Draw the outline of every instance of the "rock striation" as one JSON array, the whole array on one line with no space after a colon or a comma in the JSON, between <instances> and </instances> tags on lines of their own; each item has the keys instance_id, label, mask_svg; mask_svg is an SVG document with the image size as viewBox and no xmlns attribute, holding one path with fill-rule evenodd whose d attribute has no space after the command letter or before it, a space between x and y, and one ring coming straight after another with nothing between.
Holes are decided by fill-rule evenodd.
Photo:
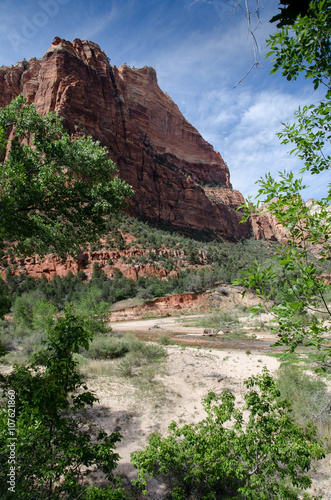
<instances>
[{"instance_id":1,"label":"rock striation","mask_svg":"<svg viewBox=\"0 0 331 500\"><path fill-rule=\"evenodd\" d=\"M244 202L243 195L232 189L228 168L220 155L183 116L175 103L159 88L155 70L150 67L138 69L123 65L118 68L109 64L109 59L96 43L77 39L71 42L56 37L50 48L41 59L20 62L13 66L0 68L0 107L5 106L21 92L42 114L55 111L63 118L65 127L74 136L88 134L108 148L110 156L118 166L121 177L133 186L136 195L129 201L130 213L161 225L171 226L179 230L205 232L230 239L251 237L251 223L239 224L241 217L235 209Z\"/></svg>"}]
</instances>

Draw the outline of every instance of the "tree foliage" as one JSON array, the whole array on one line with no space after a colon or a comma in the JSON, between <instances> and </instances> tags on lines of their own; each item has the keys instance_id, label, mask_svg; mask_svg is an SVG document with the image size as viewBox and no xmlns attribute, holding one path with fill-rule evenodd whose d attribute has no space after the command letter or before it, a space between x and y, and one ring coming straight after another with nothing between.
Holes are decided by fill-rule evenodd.
<instances>
[{"instance_id":1,"label":"tree foliage","mask_svg":"<svg viewBox=\"0 0 331 500\"><path fill-rule=\"evenodd\" d=\"M139 483L146 493L146 476L160 476L167 481L173 500L183 500L188 498L205 499L245 499L249 500L298 499L299 497L295 487L307 488L311 483L308 473L312 458L320 458L324 455L321 443L315 439L315 428L309 424L305 430L295 423L290 414L290 403L280 398L280 394L275 382L266 370L262 375L250 378L244 383L248 389L243 410L235 409L235 398L230 391L225 390L220 397L211 392L203 402L207 417L197 424L190 424L179 427L174 421L169 428L169 436L164 438L159 434L150 435L148 446L143 450L132 454L132 463L138 470Z\"/></svg>"},{"instance_id":2,"label":"tree foliage","mask_svg":"<svg viewBox=\"0 0 331 500\"><path fill-rule=\"evenodd\" d=\"M303 201L302 192L307 186L291 172L280 172L278 180L267 174L258 181L260 187L258 197L263 199L264 209L271 213L286 232L286 241L282 246L278 255L278 265L282 269L283 285L288 290L280 304L267 302L273 297L273 292L278 285L272 266L263 268L257 264L239 281L248 287L255 289L277 320L274 331L278 333L279 343L287 345L292 351L301 344L317 350L317 359L321 364L320 368L325 369L331 365L331 347L327 340L331 311L327 301L328 287L322 273L322 264L331 260L331 248L329 240L331 232L331 190L329 184L327 196L309 206ZM321 102L301 108L295 113L296 123L284 125L283 132L278 134L282 142L292 146L290 153L298 156L304 163L300 173L308 172L315 175L330 168L331 152L331 72L330 68L331 4L330 0L312 0L306 16L299 16L292 25L284 26L275 34L270 37L269 44L272 50L267 56L273 56L274 65L273 72L281 68L284 76L289 80L297 78L300 73L312 80L315 91L320 85L327 90ZM246 218L251 213L260 211L259 204L255 205L249 201L246 205Z\"/></svg>"},{"instance_id":3,"label":"tree foliage","mask_svg":"<svg viewBox=\"0 0 331 500\"><path fill-rule=\"evenodd\" d=\"M260 180L260 194L266 196L267 209L286 230L286 242L280 247L277 258L277 264L281 270L276 273L274 265L264 267L256 263L236 282L254 290L263 301L263 308L274 314L276 321L273 330L279 337L278 344L283 344L294 350L299 346L307 346L317 351L316 358L320 370L330 366L331 356L331 347L326 338L329 331L328 320L331 314L327 298L329 294L329 285L323 273L322 264L330 259L330 248L329 237L331 230L331 213L328 199L319 201L312 208L306 205L301 196L302 181L295 179L292 173L280 173L280 180L276 181L269 175ZM279 298L279 287L283 291L280 302L273 301L277 292ZM253 210L250 205L248 211Z\"/></svg>"},{"instance_id":4,"label":"tree foliage","mask_svg":"<svg viewBox=\"0 0 331 500\"><path fill-rule=\"evenodd\" d=\"M35 253L42 254L50 250L60 254L79 251L81 243L92 241L107 231L107 215L118 212L124 204L124 199L132 195L132 189L116 176L117 170L113 162L109 159L107 151L90 137L81 137L73 141L63 127L60 119L53 113L43 116L39 115L33 105L28 105L24 96L19 96L7 106L0 110L0 155L3 159L0 174L0 243L2 247L11 244L15 244L15 252L25 255Z\"/></svg>"},{"instance_id":5,"label":"tree foliage","mask_svg":"<svg viewBox=\"0 0 331 500\"><path fill-rule=\"evenodd\" d=\"M305 78L312 79L315 90L323 83L329 91L330 89L330 74L331 52L330 47L331 25L331 5L330 0L312 0L309 5L307 15L299 16L292 22L285 25L270 37L267 42L271 50L266 57L273 57L274 66L271 73L274 73L280 69L283 75L289 80L296 79L300 73L304 74Z\"/></svg>"}]
</instances>

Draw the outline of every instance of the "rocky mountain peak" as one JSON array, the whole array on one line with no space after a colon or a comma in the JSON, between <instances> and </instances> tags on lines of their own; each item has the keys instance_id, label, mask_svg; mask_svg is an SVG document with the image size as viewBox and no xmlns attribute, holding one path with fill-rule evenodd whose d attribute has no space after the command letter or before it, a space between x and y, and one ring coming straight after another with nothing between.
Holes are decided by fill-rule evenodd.
<instances>
[{"instance_id":1,"label":"rocky mountain peak","mask_svg":"<svg viewBox=\"0 0 331 500\"><path fill-rule=\"evenodd\" d=\"M232 189L229 170L222 158L213 148L185 118L167 93L160 90L155 69L146 66L140 69L123 66L111 66L105 52L94 42L76 39L72 42L56 37L43 58L0 69L0 106L4 106L22 92L41 114L56 111L64 120L64 125L73 136L88 134L108 148L110 156L118 166L121 177L133 186L136 195L129 201L130 213L161 225L191 232L203 232L231 239L251 236L251 223L240 224L241 215L235 209L244 202L242 194Z\"/></svg>"}]
</instances>

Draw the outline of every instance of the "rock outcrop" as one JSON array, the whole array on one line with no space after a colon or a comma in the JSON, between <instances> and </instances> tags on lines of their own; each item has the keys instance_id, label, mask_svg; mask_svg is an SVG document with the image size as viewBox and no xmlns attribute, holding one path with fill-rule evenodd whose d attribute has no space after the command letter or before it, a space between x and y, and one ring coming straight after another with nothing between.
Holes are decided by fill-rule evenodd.
<instances>
[{"instance_id":1,"label":"rock outcrop","mask_svg":"<svg viewBox=\"0 0 331 500\"><path fill-rule=\"evenodd\" d=\"M41 59L20 62L13 66L0 68L0 107L5 106L21 92L43 114L54 111L64 118L64 125L73 136L88 134L108 148L111 157L118 166L121 177L135 188L135 196L129 201L130 213L162 225L168 225L180 230L205 232L230 239L251 236L251 223L239 224L241 217L235 209L245 201L238 191L232 191L228 168L220 155L213 148L183 116L177 106L166 93L159 88L155 70L149 66L141 69L111 66L105 53L95 43L76 39L72 43L55 37L51 47Z\"/></svg>"},{"instance_id":2,"label":"rock outcrop","mask_svg":"<svg viewBox=\"0 0 331 500\"><path fill-rule=\"evenodd\" d=\"M258 213L251 215L251 222L253 234L256 240L265 239L271 241L277 241L282 244L286 242L286 230L283 226L279 224L274 216L265 208L263 211L263 209Z\"/></svg>"},{"instance_id":3,"label":"rock outcrop","mask_svg":"<svg viewBox=\"0 0 331 500\"><path fill-rule=\"evenodd\" d=\"M31 257L23 258L7 256L2 259L0 270L0 276L5 279L7 270L10 269L11 274L26 274L38 278L44 277L51 279L56 275L60 277L64 277L70 272L76 274L82 270L86 275L88 279L92 276L94 264L97 264L105 273L109 277L113 277L115 272L120 271L126 278L130 278L136 280L140 277L150 277L154 276L160 279L168 279L177 276L177 271L168 271L162 263L137 263L136 259L143 256L147 257L151 253L160 256L160 255L169 256L178 261L184 257L184 252L180 250L172 250L160 249L152 251L141 248L134 248L127 250L110 250L104 248L100 250L94 250L88 249L80 254L75 259L69 256L64 259L55 254L49 254L42 258L37 255ZM203 254L201 257L201 264L206 263Z\"/></svg>"},{"instance_id":4,"label":"rock outcrop","mask_svg":"<svg viewBox=\"0 0 331 500\"><path fill-rule=\"evenodd\" d=\"M275 217L269 210L269 204L267 203L260 206L259 211L254 214L250 217L253 234L256 240L265 239L272 241L277 241L283 245L288 239L286 227L280 224ZM307 207L310 214L312 215L321 211L321 209L316 199L312 198L307 201L302 200L303 205ZM317 245L312 245L311 249L313 253L317 253L321 248ZM328 213L331 211L331 207L327 208ZM322 225L322 220L320 222Z\"/></svg>"},{"instance_id":5,"label":"rock outcrop","mask_svg":"<svg viewBox=\"0 0 331 500\"><path fill-rule=\"evenodd\" d=\"M168 314L178 314L178 311L185 312L192 312L198 310L209 309L211 300L210 293L201 294L193 293L183 293L155 299L148 301L148 303L141 306L137 305L129 307L124 307L119 310L116 309L117 305L111 309L111 322L134 320L149 315L158 316ZM150 330L161 329L156 322L155 325L150 328Z\"/></svg>"}]
</instances>

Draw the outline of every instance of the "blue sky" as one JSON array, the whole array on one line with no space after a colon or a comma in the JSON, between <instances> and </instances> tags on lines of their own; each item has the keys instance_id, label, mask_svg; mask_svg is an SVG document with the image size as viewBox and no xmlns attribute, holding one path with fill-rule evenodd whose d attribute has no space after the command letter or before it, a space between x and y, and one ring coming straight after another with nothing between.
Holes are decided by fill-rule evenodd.
<instances>
[{"instance_id":1,"label":"blue sky","mask_svg":"<svg viewBox=\"0 0 331 500\"><path fill-rule=\"evenodd\" d=\"M277 10L278 0L264 0L260 15L261 22L255 32L259 45L261 67L252 70L239 86L235 87L254 63L253 48L248 35L247 22L240 9L233 13L231 1L213 0L2 0L0 6L0 65L11 65L24 58L41 57L50 46L54 37L59 36L71 41L76 38L87 39L98 43L110 58L113 65L119 66L123 63L137 67L149 65L156 69L160 87L170 95L184 115L221 154L229 167L233 186L247 196L255 196L258 188L254 182L269 171L275 176L279 170L299 170L302 165L299 160L288 155L288 147L280 144L276 134L282 127L281 122L292 122L294 110L299 106L316 101L319 97L312 89L311 83L305 81L289 82L280 75L270 75L271 63L264 60L267 36L276 29L268 21ZM304 198L320 198L326 194L329 175L325 173L317 176L306 175L305 180L309 187L303 194ZM255 0L250 0L253 8Z\"/></svg>"}]
</instances>

